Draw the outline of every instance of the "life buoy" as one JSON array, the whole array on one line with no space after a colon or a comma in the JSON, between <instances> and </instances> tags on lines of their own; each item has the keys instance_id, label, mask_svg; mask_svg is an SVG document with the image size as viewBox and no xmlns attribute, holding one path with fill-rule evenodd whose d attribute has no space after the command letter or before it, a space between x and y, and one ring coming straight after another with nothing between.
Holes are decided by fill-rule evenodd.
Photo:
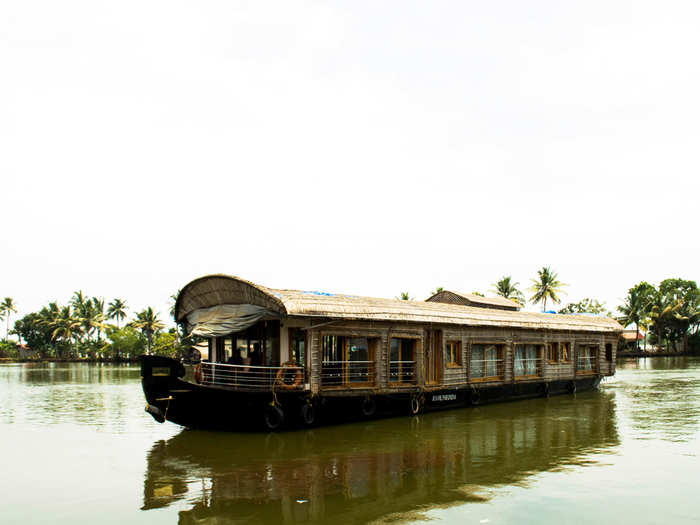
<instances>
[{"instance_id":1,"label":"life buoy","mask_svg":"<svg viewBox=\"0 0 700 525\"><path fill-rule=\"evenodd\" d=\"M300 367L294 361L288 361L281 366L276 375L276 384L285 390L293 390L300 386L303 379L303 375ZM292 382L287 382L286 378L287 378L286 372L290 371L295 370L294 378Z\"/></svg>"},{"instance_id":2,"label":"life buoy","mask_svg":"<svg viewBox=\"0 0 700 525\"><path fill-rule=\"evenodd\" d=\"M197 364L194 368L194 380L199 384L201 383L202 379L201 365Z\"/></svg>"}]
</instances>

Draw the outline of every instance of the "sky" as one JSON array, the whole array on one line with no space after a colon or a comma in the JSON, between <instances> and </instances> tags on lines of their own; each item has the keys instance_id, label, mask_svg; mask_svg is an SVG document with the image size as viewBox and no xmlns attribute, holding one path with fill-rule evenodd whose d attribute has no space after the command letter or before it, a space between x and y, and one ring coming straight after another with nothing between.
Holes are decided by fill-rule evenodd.
<instances>
[{"instance_id":1,"label":"sky","mask_svg":"<svg viewBox=\"0 0 700 525\"><path fill-rule=\"evenodd\" d=\"M0 297L12 296L22 316L51 301L67 302L76 289L97 297L125 299L133 311L152 305L166 319L171 295L195 278L210 273L228 273L271 287L394 297L405 291L420 301L438 286L455 291L488 293L498 279L509 274L525 291L541 266L550 266L567 285L562 304L593 296L613 309L639 280L657 283L670 276L698 280L697 213L700 123L700 3L693 1L385 2L103 1L0 0Z\"/></svg>"}]
</instances>

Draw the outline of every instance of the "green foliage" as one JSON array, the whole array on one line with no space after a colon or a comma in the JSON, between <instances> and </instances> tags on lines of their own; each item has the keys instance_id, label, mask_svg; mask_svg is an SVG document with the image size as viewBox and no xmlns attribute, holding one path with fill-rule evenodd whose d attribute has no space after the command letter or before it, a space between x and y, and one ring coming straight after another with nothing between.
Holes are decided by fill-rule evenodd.
<instances>
[{"instance_id":1,"label":"green foliage","mask_svg":"<svg viewBox=\"0 0 700 525\"><path fill-rule=\"evenodd\" d=\"M396 299L408 301L414 299L410 296L409 292L401 292L399 297L396 297Z\"/></svg>"},{"instance_id":2,"label":"green foliage","mask_svg":"<svg viewBox=\"0 0 700 525\"><path fill-rule=\"evenodd\" d=\"M512 276L505 276L491 286L495 287L491 290L498 295L515 302L522 306L525 304L525 298L521 291L517 288L520 284L517 282L512 282Z\"/></svg>"},{"instance_id":3,"label":"green foliage","mask_svg":"<svg viewBox=\"0 0 700 525\"><path fill-rule=\"evenodd\" d=\"M558 274L554 272L548 267L542 267L538 272L538 279L530 279L533 283L529 290L534 293L530 300L534 303L543 302L543 311L546 311L547 300L550 299L555 303L560 303L559 294L564 293L561 287L568 286L558 280Z\"/></svg>"},{"instance_id":4,"label":"green foliage","mask_svg":"<svg viewBox=\"0 0 700 525\"><path fill-rule=\"evenodd\" d=\"M52 349L52 330L44 321L44 316L37 312L33 312L16 321L12 333L18 336L29 348L40 352L42 357L49 355Z\"/></svg>"},{"instance_id":5,"label":"green foliage","mask_svg":"<svg viewBox=\"0 0 700 525\"><path fill-rule=\"evenodd\" d=\"M147 308L138 313L135 321L132 322L132 326L140 330L142 334L146 339L147 343L147 353L151 353L152 342L154 335L156 335L164 328L164 324L159 320L156 314L151 307L147 307Z\"/></svg>"},{"instance_id":6,"label":"green foliage","mask_svg":"<svg viewBox=\"0 0 700 525\"><path fill-rule=\"evenodd\" d=\"M153 355L159 355L174 358L180 353L180 347L177 334L173 332L162 332L155 335L151 349Z\"/></svg>"},{"instance_id":7,"label":"green foliage","mask_svg":"<svg viewBox=\"0 0 700 525\"><path fill-rule=\"evenodd\" d=\"M119 327L121 321L123 321L126 317L126 312L128 308L125 301L118 298L116 298L111 302L109 303L107 311L107 318L111 320L116 319L117 323L117 327Z\"/></svg>"},{"instance_id":8,"label":"green foliage","mask_svg":"<svg viewBox=\"0 0 700 525\"><path fill-rule=\"evenodd\" d=\"M15 342L9 341L3 340L5 341L0 341L0 358L10 358L14 359L17 358L18 354Z\"/></svg>"},{"instance_id":9,"label":"green foliage","mask_svg":"<svg viewBox=\"0 0 700 525\"><path fill-rule=\"evenodd\" d=\"M476 296L483 297L484 297L484 294L478 291L472 291L471 294Z\"/></svg>"},{"instance_id":10,"label":"green foliage","mask_svg":"<svg viewBox=\"0 0 700 525\"><path fill-rule=\"evenodd\" d=\"M595 299L589 298L585 298L577 303L569 303L564 308L560 309L558 313L563 314L573 314L588 313L601 315L612 316L611 312L607 310L604 303L602 303Z\"/></svg>"},{"instance_id":11,"label":"green foliage","mask_svg":"<svg viewBox=\"0 0 700 525\"><path fill-rule=\"evenodd\" d=\"M11 297L5 297L3 301L0 304L0 319L6 320L6 328L5 341L8 341L9 335L9 326L10 318L12 313L17 313L16 305Z\"/></svg>"},{"instance_id":12,"label":"green foliage","mask_svg":"<svg viewBox=\"0 0 700 525\"><path fill-rule=\"evenodd\" d=\"M111 327L107 327L106 335L110 342L106 345L105 352L105 357L117 360L131 358L141 355L145 352L146 344L144 339L138 330L130 326L126 326L121 328Z\"/></svg>"},{"instance_id":13,"label":"green foliage","mask_svg":"<svg viewBox=\"0 0 700 525\"><path fill-rule=\"evenodd\" d=\"M431 292L431 296L432 296L444 291L444 288L442 287L438 287L433 291Z\"/></svg>"}]
</instances>

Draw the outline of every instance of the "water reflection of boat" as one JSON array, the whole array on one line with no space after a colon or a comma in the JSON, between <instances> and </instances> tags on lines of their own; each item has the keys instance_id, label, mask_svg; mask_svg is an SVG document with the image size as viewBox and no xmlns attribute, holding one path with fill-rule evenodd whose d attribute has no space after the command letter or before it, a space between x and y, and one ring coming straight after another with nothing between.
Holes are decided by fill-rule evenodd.
<instances>
[{"instance_id":1,"label":"water reflection of boat","mask_svg":"<svg viewBox=\"0 0 700 525\"><path fill-rule=\"evenodd\" d=\"M520 306L502 298L487 298L442 291L425 301L402 301L317 292L271 289L231 276L213 275L191 281L178 295L174 317L186 334L204 337L207 343L204 359L195 351L183 362L156 356L142 356L141 376L149 414L162 423L167 420L187 427L234 430L249 428L281 429L286 425L312 427L322 421L369 419L382 415L406 414L497 401L563 394L596 388L603 377L614 375L617 339L622 327L613 319L587 316L552 315L518 311Z\"/></svg>"},{"instance_id":2,"label":"water reflection of boat","mask_svg":"<svg viewBox=\"0 0 700 525\"><path fill-rule=\"evenodd\" d=\"M155 443L147 457L147 472L144 488L144 510L167 506L184 498L191 507L180 512L180 523L287 523L316 522L342 515L345 522L364 522L401 517L432 508L489 498L489 490L496 486L526 483L532 474L590 462L590 455L618 444L613 397L597 391L571 398L526 401L467 411L455 411L281 434L258 435L248 434L237 435L184 431L171 439Z\"/></svg>"}]
</instances>

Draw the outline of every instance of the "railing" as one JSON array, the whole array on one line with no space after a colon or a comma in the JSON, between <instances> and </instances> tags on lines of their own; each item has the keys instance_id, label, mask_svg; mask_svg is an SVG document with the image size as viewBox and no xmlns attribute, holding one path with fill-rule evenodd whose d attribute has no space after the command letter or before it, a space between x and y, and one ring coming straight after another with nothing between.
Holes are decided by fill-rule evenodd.
<instances>
[{"instance_id":1,"label":"railing","mask_svg":"<svg viewBox=\"0 0 700 525\"><path fill-rule=\"evenodd\" d=\"M504 359L480 359L471 361L469 377L470 381L502 381L504 378Z\"/></svg>"},{"instance_id":2,"label":"railing","mask_svg":"<svg viewBox=\"0 0 700 525\"><path fill-rule=\"evenodd\" d=\"M416 361L389 361L389 375L388 380L390 384L415 384L416 380Z\"/></svg>"},{"instance_id":3,"label":"railing","mask_svg":"<svg viewBox=\"0 0 700 525\"><path fill-rule=\"evenodd\" d=\"M292 390L304 389L304 368L300 366L281 366L276 367L264 366L236 365L219 363L201 362L201 384L227 387L244 390Z\"/></svg>"},{"instance_id":4,"label":"railing","mask_svg":"<svg viewBox=\"0 0 700 525\"><path fill-rule=\"evenodd\" d=\"M374 361L322 361L321 384L324 386L346 386L374 384Z\"/></svg>"},{"instance_id":5,"label":"railing","mask_svg":"<svg viewBox=\"0 0 700 525\"><path fill-rule=\"evenodd\" d=\"M542 358L527 358L525 359L516 359L514 363L514 374L515 378L539 377L542 376Z\"/></svg>"}]
</instances>

